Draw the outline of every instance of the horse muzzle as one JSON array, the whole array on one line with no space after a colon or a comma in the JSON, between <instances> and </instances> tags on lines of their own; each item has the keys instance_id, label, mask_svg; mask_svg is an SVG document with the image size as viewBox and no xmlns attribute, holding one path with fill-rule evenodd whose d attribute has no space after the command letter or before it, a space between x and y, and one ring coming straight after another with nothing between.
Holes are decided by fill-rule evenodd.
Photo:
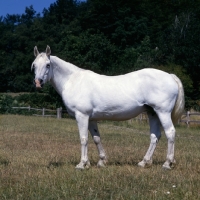
<instances>
[{"instance_id":1,"label":"horse muzzle","mask_svg":"<svg viewBox=\"0 0 200 200\"><path fill-rule=\"evenodd\" d=\"M35 85L37 89L41 89L43 85L43 80L41 79L36 79L34 80L35 84Z\"/></svg>"}]
</instances>

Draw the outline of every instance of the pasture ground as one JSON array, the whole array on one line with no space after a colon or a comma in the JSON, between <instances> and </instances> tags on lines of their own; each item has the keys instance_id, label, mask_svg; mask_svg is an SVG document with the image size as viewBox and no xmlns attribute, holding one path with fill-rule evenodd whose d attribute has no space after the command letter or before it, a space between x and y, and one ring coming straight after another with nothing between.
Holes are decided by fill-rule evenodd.
<instances>
[{"instance_id":1,"label":"pasture ground","mask_svg":"<svg viewBox=\"0 0 200 200\"><path fill-rule=\"evenodd\" d=\"M149 145L149 132L147 124L139 124L136 122L103 122L99 123L99 127L103 144L108 156L108 160L107 167L102 169L96 167L98 156L96 148L90 136L89 139L89 156L92 167L88 170L80 171L75 170L75 165L80 161L80 145L77 126L75 120L71 119L63 119L59 120L50 118L10 115L0 115L0 199L31 200L52 200L63 199L78 200L76 199L92 200L96 199L101 200L109 199L118 200L130 200L160 199L195 200L200 199L200 128L196 127L185 128L186 126L177 127L175 150L177 164L173 170L166 171L161 168L165 160L167 147L167 140L163 133L154 155L154 159L152 167L143 169L138 167L137 164L143 157L146 152Z\"/></svg>"}]
</instances>

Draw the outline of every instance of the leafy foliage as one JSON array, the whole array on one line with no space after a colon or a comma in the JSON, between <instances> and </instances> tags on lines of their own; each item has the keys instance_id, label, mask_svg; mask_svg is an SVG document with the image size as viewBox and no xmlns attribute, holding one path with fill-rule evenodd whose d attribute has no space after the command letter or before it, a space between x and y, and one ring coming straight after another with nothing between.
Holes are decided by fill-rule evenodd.
<instances>
[{"instance_id":1,"label":"leafy foliage","mask_svg":"<svg viewBox=\"0 0 200 200\"><path fill-rule=\"evenodd\" d=\"M11 110L11 106L13 102L13 98L11 96L7 95L0 95L0 113L2 114L3 113L7 113Z\"/></svg>"},{"instance_id":2,"label":"leafy foliage","mask_svg":"<svg viewBox=\"0 0 200 200\"><path fill-rule=\"evenodd\" d=\"M65 108L64 107L61 97L56 94L55 90L49 88L49 90L50 90L48 94L36 93L24 93L12 96L8 94L1 94L0 97L0 114L10 113L15 114L15 113L20 114L20 113L25 114L31 114L31 112L26 110L14 109L12 108L15 107L27 107L29 106L33 108L45 108L54 110L57 108L61 107Z\"/></svg>"},{"instance_id":3,"label":"leafy foliage","mask_svg":"<svg viewBox=\"0 0 200 200\"><path fill-rule=\"evenodd\" d=\"M200 45L200 24L196 22L200 21L200 2L195 0L191 2L186 0L172 1L148 0L135 0L131 1L111 0L104 1L100 0L89 0L85 1L67 0L55 0L55 3L44 9L42 15L36 12L32 6L25 8L24 14L20 15L8 15L5 17L0 17L0 86L0 92L34 92L34 88L32 84L32 74L30 70L31 63L34 59L33 54L33 47L37 45L39 49L44 50L46 45L50 45L52 50L52 54L57 56L80 67L92 70L98 73L110 75L120 74L148 67L155 67L177 74L183 82L185 88L187 107L198 108L198 102L200 98L200 81L199 77L200 71Z\"/></svg>"}]
</instances>

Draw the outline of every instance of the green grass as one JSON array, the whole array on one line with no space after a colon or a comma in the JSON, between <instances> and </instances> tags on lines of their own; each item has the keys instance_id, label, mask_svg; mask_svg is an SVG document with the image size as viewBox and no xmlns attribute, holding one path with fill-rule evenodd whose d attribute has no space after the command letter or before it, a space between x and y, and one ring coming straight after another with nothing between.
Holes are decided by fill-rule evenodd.
<instances>
[{"instance_id":1,"label":"green grass","mask_svg":"<svg viewBox=\"0 0 200 200\"><path fill-rule=\"evenodd\" d=\"M99 129L101 133L102 142L108 156L107 168L100 169L96 167L98 156L96 148L90 136L89 139L89 157L92 165L89 170L79 171L75 170L75 165L79 163L80 159L80 144L76 122L72 119L56 119L25 116L9 115L0 115L0 199L24 199L34 200L77 199L92 200L97 199L101 200L110 199L118 200L127 199L178 199L192 199L193 200L200 199L200 128L186 128L186 126L181 126L177 128L175 151L177 166L172 170L166 171L161 168L165 160L167 148L167 141L163 133L154 155L154 161L152 167L144 169L137 167L137 163L142 159L149 145L149 132L148 127L145 123L141 124L134 122L99 122Z\"/></svg>"}]
</instances>

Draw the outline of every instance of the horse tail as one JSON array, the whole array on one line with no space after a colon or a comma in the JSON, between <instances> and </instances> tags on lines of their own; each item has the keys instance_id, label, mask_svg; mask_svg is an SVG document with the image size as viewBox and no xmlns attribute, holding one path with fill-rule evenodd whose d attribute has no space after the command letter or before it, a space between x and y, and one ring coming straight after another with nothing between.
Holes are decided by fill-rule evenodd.
<instances>
[{"instance_id":1,"label":"horse tail","mask_svg":"<svg viewBox=\"0 0 200 200\"><path fill-rule=\"evenodd\" d=\"M173 124L177 124L179 119L180 119L180 118L184 111L185 102L184 95L184 91L183 86L180 80L176 75L172 74L171 75L174 79L178 85L178 95L171 115Z\"/></svg>"}]
</instances>

